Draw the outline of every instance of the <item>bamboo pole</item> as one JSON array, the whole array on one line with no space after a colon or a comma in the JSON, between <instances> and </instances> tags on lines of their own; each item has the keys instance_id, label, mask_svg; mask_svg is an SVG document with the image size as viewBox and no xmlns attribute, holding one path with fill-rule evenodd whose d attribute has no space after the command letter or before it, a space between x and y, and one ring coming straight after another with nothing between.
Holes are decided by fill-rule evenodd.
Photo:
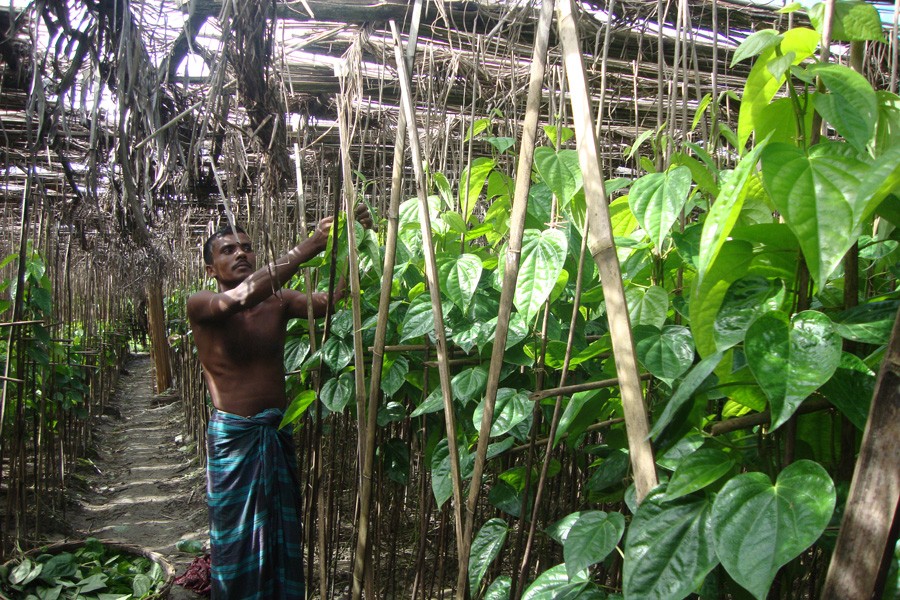
<instances>
[{"instance_id":1,"label":"bamboo pole","mask_svg":"<svg viewBox=\"0 0 900 600\"><path fill-rule=\"evenodd\" d=\"M866 600L873 598L883 557L887 549L893 522L896 518L900 496L900 446L896 443L900 434L900 312L898 312L889 344L877 380L860 450L835 548L828 570L822 596L823 600Z\"/></svg>"},{"instance_id":2,"label":"bamboo pole","mask_svg":"<svg viewBox=\"0 0 900 600\"><path fill-rule=\"evenodd\" d=\"M460 570L466 570L467 558L461 550L464 546L463 523L463 501L455 418L449 368L447 361L447 343L444 327L438 276L425 183L409 77L402 54L400 39L395 22L391 20L390 25L395 45L395 55L401 89L401 101L408 125L409 140L416 181L425 264L426 276L431 297L441 387L444 403L444 413L448 444L454 502L454 526L456 537L458 554L457 558Z\"/></svg>"},{"instance_id":3,"label":"bamboo pole","mask_svg":"<svg viewBox=\"0 0 900 600\"><path fill-rule=\"evenodd\" d=\"M392 169L392 184L390 202L388 209L388 225L377 321L372 356L368 405L368 423L363 458L363 466L360 493L360 510L353 576L352 599L357 600L361 597L363 573L366 569L368 560L368 548L369 518L371 506L372 475L376 442L375 434L386 337L399 227L399 207L402 195L402 182L405 142L407 132L405 112L401 111L398 118ZM411 28L410 38L405 57L407 69L411 69L414 60L418 28L422 7L422 0L416 0Z\"/></svg>"},{"instance_id":4,"label":"bamboo pole","mask_svg":"<svg viewBox=\"0 0 900 600\"><path fill-rule=\"evenodd\" d=\"M534 152L547 58L547 51L554 0L543 0L537 29L530 70L530 80L517 171L510 226L510 230L498 316L485 394L484 407L466 509L465 531L459 549L460 555L465 558L457 578L457 598L461 599L465 597L468 579L467 575L468 559L474 527L475 514L490 437L490 433L502 366L519 268Z\"/></svg>"},{"instance_id":5,"label":"bamboo pole","mask_svg":"<svg viewBox=\"0 0 900 600\"><path fill-rule=\"evenodd\" d=\"M617 373L620 384L631 460L634 472L637 500L641 500L657 483L652 449L649 442L648 416L643 397L621 273L613 237L594 128L586 79L572 0L560 0L557 7L557 23L562 44L570 91L577 145L587 202L589 249L598 267L607 305L607 312Z\"/></svg>"}]
</instances>

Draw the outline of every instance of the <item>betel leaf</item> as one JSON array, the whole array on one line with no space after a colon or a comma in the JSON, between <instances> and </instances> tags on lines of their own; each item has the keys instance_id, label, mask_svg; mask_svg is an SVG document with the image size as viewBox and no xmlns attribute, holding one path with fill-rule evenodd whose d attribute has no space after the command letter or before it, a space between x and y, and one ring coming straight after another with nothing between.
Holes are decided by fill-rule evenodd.
<instances>
[{"instance_id":1,"label":"betel leaf","mask_svg":"<svg viewBox=\"0 0 900 600\"><path fill-rule=\"evenodd\" d=\"M468 575L469 591L472 597L477 597L477 592L481 585L482 580L490 565L499 554L506 540L509 528L506 522L499 518L494 518L487 521L478 532L472 541L468 564Z\"/></svg>"},{"instance_id":2,"label":"betel leaf","mask_svg":"<svg viewBox=\"0 0 900 600\"><path fill-rule=\"evenodd\" d=\"M441 279L442 289L456 306L465 311L475 293L483 270L482 261L476 254L465 253L454 257L442 263L439 270Z\"/></svg>"},{"instance_id":3,"label":"betel leaf","mask_svg":"<svg viewBox=\"0 0 900 600\"><path fill-rule=\"evenodd\" d=\"M401 388L409 371L409 362L405 356L397 356L383 364L382 371L381 388L386 397L390 398Z\"/></svg>"},{"instance_id":4,"label":"betel leaf","mask_svg":"<svg viewBox=\"0 0 900 600\"><path fill-rule=\"evenodd\" d=\"M867 145L873 138L877 121L878 104L874 90L865 77L848 67L835 64L815 64L808 69L820 78L827 90L827 94L816 94L813 98L814 106L824 119L860 153L864 152Z\"/></svg>"},{"instance_id":5,"label":"betel leaf","mask_svg":"<svg viewBox=\"0 0 900 600\"><path fill-rule=\"evenodd\" d=\"M841 362L831 379L820 388L821 393L860 431L865 429L870 406L873 396L876 378L875 374L865 363L862 359L852 354L844 352L841 357Z\"/></svg>"},{"instance_id":6,"label":"betel leaf","mask_svg":"<svg viewBox=\"0 0 900 600\"><path fill-rule=\"evenodd\" d=\"M828 317L820 312L809 310L798 313L791 318L779 311L772 311L758 318L748 329L745 339L744 348L748 366L769 400L771 411L771 431L785 422L808 396L831 378L841 360L841 341Z\"/></svg>"},{"instance_id":7,"label":"betel leaf","mask_svg":"<svg viewBox=\"0 0 900 600\"><path fill-rule=\"evenodd\" d=\"M736 464L735 458L730 454L720 449L714 448L702 448L683 458L676 468L666 488L666 500L673 500L702 489L716 481L729 472Z\"/></svg>"},{"instance_id":8,"label":"betel leaf","mask_svg":"<svg viewBox=\"0 0 900 600\"><path fill-rule=\"evenodd\" d=\"M592 565L604 560L615 548L625 531L625 520L623 515L617 512L607 513L603 511L588 511L582 513L569 529L564 545L564 557L567 573L570 578L575 578L580 573Z\"/></svg>"},{"instance_id":9,"label":"betel leaf","mask_svg":"<svg viewBox=\"0 0 900 600\"><path fill-rule=\"evenodd\" d=\"M568 576L565 564L559 564L541 573L522 595L521 600L604 600L608 597L594 583L580 579L573 580Z\"/></svg>"},{"instance_id":10,"label":"betel leaf","mask_svg":"<svg viewBox=\"0 0 900 600\"><path fill-rule=\"evenodd\" d=\"M599 467L592 475L585 486L590 492L601 492L615 486L621 486L627 473L630 464L629 459L629 455L623 450L614 450L605 458L596 461L591 466L599 465Z\"/></svg>"},{"instance_id":11,"label":"betel leaf","mask_svg":"<svg viewBox=\"0 0 900 600\"><path fill-rule=\"evenodd\" d=\"M547 527L544 532L555 541L562 545L564 544L569 532L574 524L580 517L582 513L580 512L573 512Z\"/></svg>"},{"instance_id":12,"label":"betel leaf","mask_svg":"<svg viewBox=\"0 0 900 600\"><path fill-rule=\"evenodd\" d=\"M757 116L772 100L784 84L784 78L775 78L768 69L768 64L776 55L776 47L770 47L760 54L746 81L740 105L737 139L737 148L743 148L755 129ZM779 46L782 55L794 54L792 63L797 65L814 53L819 45L820 37L816 31L806 28L796 27L786 31Z\"/></svg>"},{"instance_id":13,"label":"betel leaf","mask_svg":"<svg viewBox=\"0 0 900 600\"><path fill-rule=\"evenodd\" d=\"M442 391L440 387L438 387L431 391L427 398L410 414L410 418L414 418L422 415L440 411L444 409L444 401Z\"/></svg>"},{"instance_id":14,"label":"betel leaf","mask_svg":"<svg viewBox=\"0 0 900 600\"><path fill-rule=\"evenodd\" d=\"M669 384L689 369L694 359L694 348L693 341L690 331L687 327L675 325L668 325L661 329L646 325L641 325L633 328L633 332L637 357L641 363L650 373Z\"/></svg>"},{"instance_id":15,"label":"betel leaf","mask_svg":"<svg viewBox=\"0 0 900 600\"><path fill-rule=\"evenodd\" d=\"M501 575L494 580L488 588L485 593L483 600L509 600L512 582L511 577L505 575Z\"/></svg>"},{"instance_id":16,"label":"betel leaf","mask_svg":"<svg viewBox=\"0 0 900 600\"><path fill-rule=\"evenodd\" d=\"M834 328L841 337L850 340L863 343L880 345L888 342L900 303L900 299L891 299L862 304L842 312L834 318Z\"/></svg>"},{"instance_id":17,"label":"betel leaf","mask_svg":"<svg viewBox=\"0 0 900 600\"><path fill-rule=\"evenodd\" d=\"M567 239L562 231L555 229L540 231L528 229L523 234L522 253L517 286L514 295L514 304L525 320L530 323L549 296L558 279L564 263L567 250Z\"/></svg>"},{"instance_id":18,"label":"betel leaf","mask_svg":"<svg viewBox=\"0 0 900 600\"><path fill-rule=\"evenodd\" d=\"M471 400L479 396L484 392L488 377L488 372L486 367L482 366L478 366L465 369L453 377L451 381L451 387L455 399L461 400L466 403Z\"/></svg>"},{"instance_id":19,"label":"betel leaf","mask_svg":"<svg viewBox=\"0 0 900 600\"><path fill-rule=\"evenodd\" d=\"M324 343L322 349L322 356L325 363L332 371L337 372L347 366L353 358L353 350L351 345L337 337L331 335Z\"/></svg>"},{"instance_id":20,"label":"betel leaf","mask_svg":"<svg viewBox=\"0 0 900 600\"><path fill-rule=\"evenodd\" d=\"M298 420L304 414L307 409L316 399L316 394L314 390L303 390L295 397L285 412L279 425L280 429Z\"/></svg>"},{"instance_id":21,"label":"betel leaf","mask_svg":"<svg viewBox=\"0 0 900 600\"><path fill-rule=\"evenodd\" d=\"M495 402L492 426L490 432L490 437L496 437L508 432L529 417L532 411L532 403L527 394L510 388L502 388L497 391ZM476 430L480 429L484 408L484 399L474 410L472 420Z\"/></svg>"},{"instance_id":22,"label":"betel leaf","mask_svg":"<svg viewBox=\"0 0 900 600\"><path fill-rule=\"evenodd\" d=\"M397 438L392 438L382 445L379 450L383 462L385 475L391 480L403 486L409 484L410 464L410 457L409 448L405 440Z\"/></svg>"},{"instance_id":23,"label":"betel leaf","mask_svg":"<svg viewBox=\"0 0 900 600\"><path fill-rule=\"evenodd\" d=\"M690 327L698 353L704 357L716 352L714 336L714 326L715 320L728 289L732 283L746 274L753 259L753 246L748 242L740 240L729 240L723 246L715 261L703 279L695 278L692 287L689 308Z\"/></svg>"},{"instance_id":24,"label":"betel leaf","mask_svg":"<svg viewBox=\"0 0 900 600\"><path fill-rule=\"evenodd\" d=\"M765 598L778 570L785 564L801 553L818 539L831 519L836 500L833 482L823 467L812 461L800 460L786 467L779 475L774 486L764 473L757 472L741 474L729 480L718 494L712 508L716 554L730 576L739 584L760 600Z\"/></svg>"},{"instance_id":25,"label":"betel leaf","mask_svg":"<svg viewBox=\"0 0 900 600\"><path fill-rule=\"evenodd\" d=\"M436 503L438 509L453 495L453 486L451 474L451 469L449 445L446 437L439 441L433 452L431 460L431 484Z\"/></svg>"},{"instance_id":26,"label":"betel leaf","mask_svg":"<svg viewBox=\"0 0 900 600\"><path fill-rule=\"evenodd\" d=\"M652 285L648 287L634 286L626 288L626 300L628 307L631 326L646 325L660 328L664 325L669 305L669 297L665 289L660 286Z\"/></svg>"},{"instance_id":27,"label":"betel leaf","mask_svg":"<svg viewBox=\"0 0 900 600\"><path fill-rule=\"evenodd\" d=\"M582 188L583 182L577 152L570 149L564 149L557 152L547 147L537 147L534 152L534 165L542 179L557 197L563 207L567 206L578 190Z\"/></svg>"},{"instance_id":28,"label":"betel leaf","mask_svg":"<svg viewBox=\"0 0 900 600\"><path fill-rule=\"evenodd\" d=\"M648 234L658 253L662 255L669 232L684 208L690 191L691 183L691 172L687 167L681 166L662 173L653 173L645 175L634 182L627 199L632 212L642 227Z\"/></svg>"},{"instance_id":29,"label":"betel leaf","mask_svg":"<svg viewBox=\"0 0 900 600\"><path fill-rule=\"evenodd\" d=\"M871 3L860 0L842 0L833 4L833 15L831 21L831 38L832 42L841 41L884 41L881 17L877 9ZM809 13L810 20L818 31L824 31L826 14L825 3L817 3L810 8Z\"/></svg>"},{"instance_id":30,"label":"betel leaf","mask_svg":"<svg viewBox=\"0 0 900 600\"><path fill-rule=\"evenodd\" d=\"M331 378L323 384L320 393L320 398L323 404L331 411L337 413L342 412L349 402L353 395L354 385L354 379L351 373L342 373L340 376Z\"/></svg>"},{"instance_id":31,"label":"betel leaf","mask_svg":"<svg viewBox=\"0 0 900 600\"><path fill-rule=\"evenodd\" d=\"M683 497L673 501L666 501L664 485L650 491L639 506L627 531L623 575L624 597L633 599L653 598L661 600L680 600L699 587L705 577L718 563L712 538L713 527L712 504L706 497Z\"/></svg>"},{"instance_id":32,"label":"betel leaf","mask_svg":"<svg viewBox=\"0 0 900 600\"><path fill-rule=\"evenodd\" d=\"M464 219L468 221L480 194L489 175L496 165L495 161L489 158L481 157L473 160L472 163L465 168L460 176L459 203L460 210Z\"/></svg>"},{"instance_id":33,"label":"betel leaf","mask_svg":"<svg viewBox=\"0 0 900 600\"><path fill-rule=\"evenodd\" d=\"M688 402L696 391L714 371L719 364L723 355L720 351L706 357L691 368L667 403L659 417L654 424L649 435L655 439L662 433L684 404Z\"/></svg>"},{"instance_id":34,"label":"betel leaf","mask_svg":"<svg viewBox=\"0 0 900 600\"><path fill-rule=\"evenodd\" d=\"M698 263L698 279L702 280L706 276L739 218L747 193L747 182L756 171L759 157L767 145L765 141L759 144L748 154L742 158L734 170L727 173L722 179L721 190L705 219L701 235Z\"/></svg>"},{"instance_id":35,"label":"betel leaf","mask_svg":"<svg viewBox=\"0 0 900 600\"><path fill-rule=\"evenodd\" d=\"M422 294L414 299L409 306L401 327L401 342L423 336L430 333L434 330L434 318L431 305L430 296L426 294Z\"/></svg>"},{"instance_id":36,"label":"betel leaf","mask_svg":"<svg viewBox=\"0 0 900 600\"><path fill-rule=\"evenodd\" d=\"M784 36L775 30L770 29L755 32L743 40L733 54L731 62L732 67L736 64L742 61L756 56L767 50L776 46L780 43Z\"/></svg>"},{"instance_id":37,"label":"betel leaf","mask_svg":"<svg viewBox=\"0 0 900 600\"><path fill-rule=\"evenodd\" d=\"M784 289L781 281L758 276L748 276L737 280L727 290L713 325L713 335L717 350L723 351L742 342L747 329L754 320L762 314L779 308L784 297Z\"/></svg>"}]
</instances>

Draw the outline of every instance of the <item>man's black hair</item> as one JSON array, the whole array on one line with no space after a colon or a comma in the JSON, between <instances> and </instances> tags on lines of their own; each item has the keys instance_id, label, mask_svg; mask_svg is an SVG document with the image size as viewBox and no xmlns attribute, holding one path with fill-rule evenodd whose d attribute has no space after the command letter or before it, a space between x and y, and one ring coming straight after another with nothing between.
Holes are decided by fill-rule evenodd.
<instances>
[{"instance_id":1,"label":"man's black hair","mask_svg":"<svg viewBox=\"0 0 900 600\"><path fill-rule=\"evenodd\" d=\"M233 228L227 224L219 227L205 242L203 248L203 256L205 265L210 265L213 263L212 247L213 242L217 239L235 233L242 233L246 234L246 230L236 224Z\"/></svg>"}]
</instances>

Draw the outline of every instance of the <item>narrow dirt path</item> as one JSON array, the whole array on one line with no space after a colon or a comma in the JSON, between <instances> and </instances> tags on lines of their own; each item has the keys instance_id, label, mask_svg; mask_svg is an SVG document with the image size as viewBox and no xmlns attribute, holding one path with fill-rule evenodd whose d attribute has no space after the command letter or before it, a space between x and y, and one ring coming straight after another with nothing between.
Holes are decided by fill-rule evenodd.
<instances>
[{"instance_id":1,"label":"narrow dirt path","mask_svg":"<svg viewBox=\"0 0 900 600\"><path fill-rule=\"evenodd\" d=\"M204 469L196 457L195 449L184 442L181 405L177 397L154 396L150 357L139 354L128 363L109 408L94 433L96 458L78 468L84 485L74 495L77 505L70 513L70 522L77 535L133 544L160 553L175 566L177 575L183 573L193 557L176 550L175 545L181 539L207 541L208 535ZM170 598L187 600L200 597L174 585Z\"/></svg>"}]
</instances>

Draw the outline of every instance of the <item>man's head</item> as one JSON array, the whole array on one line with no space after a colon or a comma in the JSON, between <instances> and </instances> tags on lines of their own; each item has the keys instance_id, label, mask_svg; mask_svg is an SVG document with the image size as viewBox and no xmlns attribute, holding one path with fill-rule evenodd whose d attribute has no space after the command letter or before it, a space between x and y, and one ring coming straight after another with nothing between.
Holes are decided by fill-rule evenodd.
<instances>
[{"instance_id":1,"label":"man's head","mask_svg":"<svg viewBox=\"0 0 900 600\"><path fill-rule=\"evenodd\" d=\"M213 245L216 240L227 235L246 233L242 227L235 225L233 228L229 225L223 225L216 230L205 242L203 248L203 257L205 265L211 265L213 261Z\"/></svg>"},{"instance_id":2,"label":"man's head","mask_svg":"<svg viewBox=\"0 0 900 600\"><path fill-rule=\"evenodd\" d=\"M254 271L256 262L255 253L249 236L240 228L223 227L216 231L207 241L204 245L204 261L207 275L216 279L219 284L220 289L231 289L237 286Z\"/></svg>"}]
</instances>

